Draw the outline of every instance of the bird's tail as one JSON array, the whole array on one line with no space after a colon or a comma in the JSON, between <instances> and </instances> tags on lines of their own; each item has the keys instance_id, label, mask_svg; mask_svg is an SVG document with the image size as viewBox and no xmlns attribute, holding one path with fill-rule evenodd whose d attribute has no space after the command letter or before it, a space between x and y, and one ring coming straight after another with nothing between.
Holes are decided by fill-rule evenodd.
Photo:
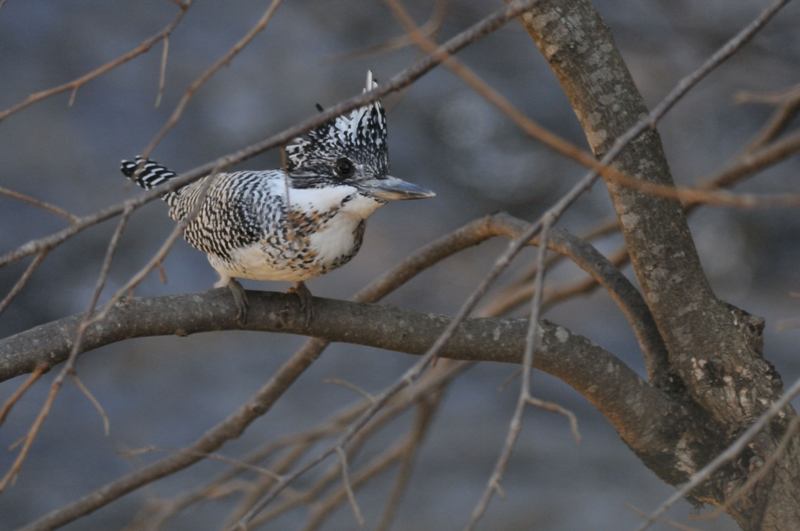
<instances>
[{"instance_id":1,"label":"bird's tail","mask_svg":"<svg viewBox=\"0 0 800 531\"><path fill-rule=\"evenodd\" d=\"M154 161L137 156L134 161L123 160L120 168L123 174L127 176L138 185L147 190L151 189L176 177L176 173Z\"/></svg>"}]
</instances>

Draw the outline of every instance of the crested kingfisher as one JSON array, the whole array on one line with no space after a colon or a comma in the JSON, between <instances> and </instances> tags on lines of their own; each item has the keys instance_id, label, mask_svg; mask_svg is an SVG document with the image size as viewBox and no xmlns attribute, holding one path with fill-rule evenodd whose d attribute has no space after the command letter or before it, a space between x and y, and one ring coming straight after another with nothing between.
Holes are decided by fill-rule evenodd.
<instances>
[{"instance_id":1,"label":"crested kingfisher","mask_svg":"<svg viewBox=\"0 0 800 531\"><path fill-rule=\"evenodd\" d=\"M189 244L204 253L220 277L215 287L229 287L236 303L238 322L245 323L247 316L247 298L236 278L295 282L290 291L298 295L308 323L311 317L311 295L304 281L324 274L349 262L361 247L366 218L389 201L428 198L436 194L422 187L389 175L386 116L382 104L377 101L335 118L287 143L285 169L228 172L209 175L163 195L172 219L180 222L196 212L184 229L184 237ZM177 174L154 161L137 157L132 161L122 161L121 171L142 188L149 189L173 179ZM364 92L377 88L372 73L368 72Z\"/></svg>"}]
</instances>

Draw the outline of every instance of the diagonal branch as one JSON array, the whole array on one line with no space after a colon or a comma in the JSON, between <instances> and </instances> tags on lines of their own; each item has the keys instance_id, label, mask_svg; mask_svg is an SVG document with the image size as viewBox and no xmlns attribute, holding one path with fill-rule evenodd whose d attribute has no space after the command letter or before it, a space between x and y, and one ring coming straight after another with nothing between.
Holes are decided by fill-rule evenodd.
<instances>
[{"instance_id":1,"label":"diagonal branch","mask_svg":"<svg viewBox=\"0 0 800 531\"><path fill-rule=\"evenodd\" d=\"M181 21L191 5L192 0L185 0L177 3L180 10L172 21L158 33L147 39L128 52L73 80L58 86L31 94L27 98L4 110L0 111L0 121L12 114L40 101L55 95L69 91L72 95L70 101L74 100L74 96L77 90L90 81L99 77L111 70L147 52L161 40L166 40Z\"/></svg>"},{"instance_id":2,"label":"diagonal branch","mask_svg":"<svg viewBox=\"0 0 800 531\"><path fill-rule=\"evenodd\" d=\"M143 158L147 158L153 150L173 127L178 123L186 107L196 91L201 87L224 66L229 65L235 56L251 42L260 32L264 30L283 0L273 0L254 26L231 48L190 84L167 121L157 133L142 153ZM159 95L157 103L160 99L160 95L163 89L164 69L168 47L168 41L165 35L164 42L164 52L162 59L161 76L159 86Z\"/></svg>"}]
</instances>

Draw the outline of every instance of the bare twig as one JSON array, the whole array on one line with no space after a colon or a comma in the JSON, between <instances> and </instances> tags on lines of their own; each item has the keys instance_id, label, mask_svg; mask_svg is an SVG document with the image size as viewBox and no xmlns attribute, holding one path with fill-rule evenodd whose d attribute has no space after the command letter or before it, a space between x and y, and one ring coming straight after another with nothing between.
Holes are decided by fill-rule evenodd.
<instances>
[{"instance_id":1,"label":"bare twig","mask_svg":"<svg viewBox=\"0 0 800 531\"><path fill-rule=\"evenodd\" d=\"M418 404L417 412L412 429L405 439L389 448L366 464L353 475L352 489L359 488L397 461L404 462L400 474L406 478L395 487L400 487L407 482L409 476L414 454L426 432L442 396L443 390L454 377L471 364L451 363L449 367L439 370L438 374L428 373L420 385L407 389L405 395L399 395L397 400L366 428L359 435L351 445L350 454L358 446L364 443L375 429L413 404ZM317 503L309 518L304 530L311 531L318 529L330 514L342 503L346 500L346 485L342 484L338 490L331 493ZM267 518L253 520L253 525L261 525ZM402 491L396 492L393 498L398 501ZM336 472L337 467L333 467L331 471Z\"/></svg>"},{"instance_id":2,"label":"bare twig","mask_svg":"<svg viewBox=\"0 0 800 531\"><path fill-rule=\"evenodd\" d=\"M158 33L147 39L128 52L114 59L74 80L52 88L34 93L18 103L0 112L0 121L17 112L33 104L57 94L71 92L70 101L74 101L74 96L79 88L90 81L150 50L156 43L168 37L181 21L192 3L192 0L187 0L178 4L180 10L172 21Z\"/></svg>"},{"instance_id":3,"label":"bare twig","mask_svg":"<svg viewBox=\"0 0 800 531\"><path fill-rule=\"evenodd\" d=\"M5 297L0 302L0 315L4 312L14 299L22 290L30 279L32 275L44 260L49 251L45 250L39 253L31 262L17 281Z\"/></svg>"},{"instance_id":4,"label":"bare twig","mask_svg":"<svg viewBox=\"0 0 800 531\"><path fill-rule=\"evenodd\" d=\"M342 474L342 483L356 520L360 527L364 528L365 521L356 499L351 483L350 484L349 470L346 453L342 447L338 447L336 449L340 462L340 466Z\"/></svg>"},{"instance_id":5,"label":"bare twig","mask_svg":"<svg viewBox=\"0 0 800 531\"><path fill-rule=\"evenodd\" d=\"M374 458L356 473L353 482L353 487L357 488L363 485L367 481L381 473L401 458L405 449L405 445L403 441L394 444L386 450ZM321 501L320 505L312 513L307 524L303 527L303 531L314 531L318 529L328 515L348 497L347 488L343 488L333 492Z\"/></svg>"},{"instance_id":6,"label":"bare twig","mask_svg":"<svg viewBox=\"0 0 800 531\"><path fill-rule=\"evenodd\" d=\"M706 190L730 187L761 170L785 159L800 150L800 134L796 133L752 152L746 147L738 157L736 163L711 177L698 180L702 183L695 189ZM530 281L536 273L534 268L522 274L520 279L505 288L499 296L486 307L488 311L504 314L512 310L529 299L532 293ZM594 277L577 281L549 293L544 302L544 308L550 307L555 303L579 294L584 294L599 286ZM619 228L618 220L607 220L581 238L588 241L617 232ZM630 260L624 244L613 253L609 261L619 269ZM693 213L703 202L692 202L683 206L687 215ZM771 125L767 124L747 146L757 144L758 137L764 136ZM560 255L552 258L552 264L559 262L564 256Z\"/></svg>"},{"instance_id":7,"label":"bare twig","mask_svg":"<svg viewBox=\"0 0 800 531\"><path fill-rule=\"evenodd\" d=\"M779 106L759 133L745 148L745 152L748 153L761 148L776 138L790 124L793 119L800 111L800 84L785 92L778 99Z\"/></svg>"},{"instance_id":8,"label":"bare twig","mask_svg":"<svg viewBox=\"0 0 800 531\"><path fill-rule=\"evenodd\" d=\"M196 79L190 84L168 120L161 128L143 151L142 156L146 159L153 150L180 119L185 108L197 90L201 87L217 72L224 66L228 65L237 54L249 44L260 32L264 30L282 1L283 0L273 0L256 24L231 48ZM167 41L165 40L165 50L162 61L162 73L166 62ZM159 87L159 96L162 91Z\"/></svg>"},{"instance_id":9,"label":"bare twig","mask_svg":"<svg viewBox=\"0 0 800 531\"><path fill-rule=\"evenodd\" d=\"M700 529L683 524L672 519L664 519L664 523L680 531L702 531ZM646 513L637 507L629 503L624 504L632 511L637 514L643 517L646 516Z\"/></svg>"},{"instance_id":10,"label":"bare twig","mask_svg":"<svg viewBox=\"0 0 800 531\"><path fill-rule=\"evenodd\" d=\"M428 399L422 399L419 403L413 429L408 436L399 470L376 531L388 531L394 518L403 495L409 483L417 451L430 425L433 415L441 402L442 392Z\"/></svg>"},{"instance_id":11,"label":"bare twig","mask_svg":"<svg viewBox=\"0 0 800 531\"><path fill-rule=\"evenodd\" d=\"M4 403L2 409L0 409L0 426L4 422L13 407L32 386L49 370L49 366L44 363L39 363L35 369Z\"/></svg>"},{"instance_id":12,"label":"bare twig","mask_svg":"<svg viewBox=\"0 0 800 531\"><path fill-rule=\"evenodd\" d=\"M207 453L198 455L208 460L221 462L229 464L239 471L252 471L272 479L276 479L280 478L280 474L272 470L250 463L248 459L242 460L233 458L217 453ZM165 448L152 446L148 446L143 448L138 448L126 450L119 453L124 457L135 457L144 454L154 452L177 452L184 453L189 451L183 448Z\"/></svg>"},{"instance_id":13,"label":"bare twig","mask_svg":"<svg viewBox=\"0 0 800 531\"><path fill-rule=\"evenodd\" d=\"M167 34L163 40L162 53L159 74L159 80L157 94L154 105L157 109L160 105L164 92L166 77L166 70L169 51L169 37Z\"/></svg>"},{"instance_id":14,"label":"bare twig","mask_svg":"<svg viewBox=\"0 0 800 531\"><path fill-rule=\"evenodd\" d=\"M534 294L531 304L531 310L522 363L522 380L517 403L510 423L505 442L492 473L482 494L471 515L465 529L472 530L485 512L495 491L500 491L500 484L511 456L514 447L522 428L522 416L525 408L533 398L530 393L531 375L535 352L538 346L540 336L539 323L545 269L544 265L547 248L546 244L549 230L553 220L547 218L543 221L540 233L540 244L537 256L537 272L534 282Z\"/></svg>"},{"instance_id":15,"label":"bare twig","mask_svg":"<svg viewBox=\"0 0 800 531\"><path fill-rule=\"evenodd\" d=\"M350 59L363 58L400 49L414 44L414 42L407 33L389 39L382 43L356 50L334 55L329 59L332 61L338 61ZM435 36L441 28L447 11L448 4L448 0L436 0L431 15L427 21L420 27L420 31L426 36L431 37Z\"/></svg>"},{"instance_id":16,"label":"bare twig","mask_svg":"<svg viewBox=\"0 0 800 531\"><path fill-rule=\"evenodd\" d=\"M0 195L12 198L44 210L65 219L71 224L76 223L79 218L67 211L55 205L28 195L0 186Z\"/></svg>"},{"instance_id":17,"label":"bare twig","mask_svg":"<svg viewBox=\"0 0 800 531\"><path fill-rule=\"evenodd\" d=\"M571 432L576 444L581 443L581 436L577 420L577 418L573 412L556 403L529 396L527 400L528 404L534 407L561 415L565 417L569 423Z\"/></svg>"},{"instance_id":18,"label":"bare twig","mask_svg":"<svg viewBox=\"0 0 800 531\"><path fill-rule=\"evenodd\" d=\"M110 432L110 420L105 410L97 399L85 385L74 371L71 375L73 381L78 388L90 402L101 418L103 425L104 436L109 436Z\"/></svg>"},{"instance_id":19,"label":"bare twig","mask_svg":"<svg viewBox=\"0 0 800 531\"><path fill-rule=\"evenodd\" d=\"M341 386L350 390L366 399L369 402L374 402L374 397L368 392L362 388L356 385L351 382L341 379L337 378L326 378L323 382Z\"/></svg>"}]
</instances>

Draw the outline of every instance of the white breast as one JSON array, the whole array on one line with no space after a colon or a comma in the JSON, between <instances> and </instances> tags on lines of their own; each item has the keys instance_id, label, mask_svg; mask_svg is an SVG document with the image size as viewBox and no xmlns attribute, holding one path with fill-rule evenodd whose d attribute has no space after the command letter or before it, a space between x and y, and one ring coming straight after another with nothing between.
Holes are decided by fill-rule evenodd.
<instances>
[{"instance_id":1,"label":"white breast","mask_svg":"<svg viewBox=\"0 0 800 531\"><path fill-rule=\"evenodd\" d=\"M263 241L232 251L230 261L224 261L209 254L209 261L222 277L234 277L258 280L293 281L302 281L319 275L344 257L352 254L355 246L355 234L359 224L383 204L357 193L357 188L345 185L322 189L290 189L288 195L289 209L295 211L313 212L321 216L332 211L337 212L312 234L308 235L307 243L314 257L313 263L302 266L295 260L291 245L281 246L282 250L271 250ZM287 198L285 184L282 180L278 179L272 183L272 192ZM348 196L352 196L346 203L341 204Z\"/></svg>"}]
</instances>

